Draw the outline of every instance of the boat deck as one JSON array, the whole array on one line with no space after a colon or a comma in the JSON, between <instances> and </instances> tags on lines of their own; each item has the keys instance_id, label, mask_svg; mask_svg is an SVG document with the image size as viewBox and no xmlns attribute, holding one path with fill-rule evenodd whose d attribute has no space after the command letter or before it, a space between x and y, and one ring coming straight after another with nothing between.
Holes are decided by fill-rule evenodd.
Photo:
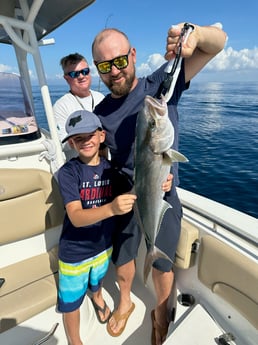
<instances>
[{"instance_id":1,"label":"boat deck","mask_svg":"<svg viewBox=\"0 0 258 345\"><path fill-rule=\"evenodd\" d=\"M134 344L150 345L151 325L150 313L155 303L154 295L144 286L142 281L140 281L140 277L136 277L133 288L132 295L132 299L136 306L135 310L129 319L125 330L120 337L111 337L106 330L106 324L100 324L97 319L94 309L89 297L85 299L81 308L81 333L84 340L84 344L100 344L104 343L105 345L126 344L130 345ZM6 345L16 345L19 338L19 345L23 345L36 344L37 340L41 339L57 323L59 323L54 335L44 344L49 345L64 344L65 335L61 315L55 311L54 306L47 310L22 323L16 327L9 330L1 334L1 341ZM113 310L114 304L118 302L119 296L119 292L118 287L115 281L115 270L111 264L108 276L104 283L104 297L109 307Z\"/></svg>"},{"instance_id":2,"label":"boat deck","mask_svg":"<svg viewBox=\"0 0 258 345\"><path fill-rule=\"evenodd\" d=\"M148 288L144 286L140 268L139 265L132 289L132 299L136 306L135 310L129 319L125 331L118 337L111 337L106 330L106 324L100 324L97 319L90 298L87 296L81 308L81 335L84 340L84 344L127 345L151 345L151 311L155 305L155 297L150 277L148 283ZM173 331L173 335L169 335L164 345L188 345L196 344L200 345L215 344L220 344L216 341L224 332L218 325L199 304L190 307L182 306L179 302L177 308L176 323L170 325L169 334ZM64 344L65 339L66 339L61 315L55 311L55 305L47 310L11 329L1 334L1 341L6 345L18 345L17 340L19 338L19 345L37 345L42 344L38 340L44 337L57 322L59 324L53 336L43 344L50 345ZM108 274L104 282L104 297L107 303L112 310L119 300L119 293L114 267L111 263ZM234 345L234 341L227 344Z\"/></svg>"}]
</instances>

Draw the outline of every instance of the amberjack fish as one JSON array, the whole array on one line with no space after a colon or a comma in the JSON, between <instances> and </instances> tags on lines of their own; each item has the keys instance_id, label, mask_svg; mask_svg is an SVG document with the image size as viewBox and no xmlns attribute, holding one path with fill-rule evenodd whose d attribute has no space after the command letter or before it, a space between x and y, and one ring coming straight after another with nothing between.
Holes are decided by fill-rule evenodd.
<instances>
[{"instance_id":1,"label":"amberjack fish","mask_svg":"<svg viewBox=\"0 0 258 345\"><path fill-rule=\"evenodd\" d=\"M163 199L165 194L162 190L162 183L166 181L170 171L171 165L175 162L184 162L188 161L186 157L171 148L174 141L174 128L168 116L168 112L167 105L163 97L161 99L157 99L150 96L146 96L144 102L144 106L138 114L136 126L135 154L134 189L137 196L137 200L135 206L135 213L140 227L145 237L147 248L144 267L144 283L146 284L149 273L153 262L158 258L170 259L164 252L155 246L155 241L164 215L167 210L172 207L170 204Z\"/></svg>"}]
</instances>

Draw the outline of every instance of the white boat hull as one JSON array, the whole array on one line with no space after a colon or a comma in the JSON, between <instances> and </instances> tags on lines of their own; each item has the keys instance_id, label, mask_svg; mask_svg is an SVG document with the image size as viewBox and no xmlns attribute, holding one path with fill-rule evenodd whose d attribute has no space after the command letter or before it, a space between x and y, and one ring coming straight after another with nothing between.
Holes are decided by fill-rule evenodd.
<instances>
[{"instance_id":1,"label":"white boat hull","mask_svg":"<svg viewBox=\"0 0 258 345\"><path fill-rule=\"evenodd\" d=\"M31 140L23 140L23 132L13 136L17 143L5 144L16 128L0 111L2 124L0 138L5 143L0 146L0 278L6 279L0 289L0 345L38 345L42 344L63 345L67 343L62 321L62 315L56 312L56 303L58 278L57 249L64 213L64 208L55 178L56 170L65 162L53 116L53 110L38 46L41 39L76 13L91 4L91 0L62 1L62 9L57 5L59 1L23 1L5 0L1 2L0 17L0 43L14 45L21 76L33 103L27 60L27 54L31 54L36 66L49 132L39 130L38 137ZM174 266L177 291L177 300L175 304L173 290L170 299L168 314L176 317L170 324L168 336L165 345L205 345L210 344L233 345L258 345L258 220L235 210L179 188L178 192L184 211L181 234ZM146 288L143 282L143 265L146 252L144 241L142 241L136 263L137 272L132 289L132 299L136 307L121 336L114 338L107 333L106 326L98 322L90 298L86 297L81 308L81 338L85 344L103 344L149 345L151 341L151 312L155 305L155 294L150 276ZM108 274L104 282L104 297L112 310L119 302L119 294L114 267L111 263ZM51 16L52 20L46 21L47 15ZM20 7L17 12L14 7Z\"/></svg>"}]
</instances>

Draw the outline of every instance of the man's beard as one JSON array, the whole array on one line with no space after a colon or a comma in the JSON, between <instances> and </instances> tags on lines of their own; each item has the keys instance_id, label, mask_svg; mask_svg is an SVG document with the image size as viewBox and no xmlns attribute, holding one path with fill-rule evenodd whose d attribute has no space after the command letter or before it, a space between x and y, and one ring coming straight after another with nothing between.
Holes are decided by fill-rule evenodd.
<instances>
[{"instance_id":1,"label":"man's beard","mask_svg":"<svg viewBox=\"0 0 258 345\"><path fill-rule=\"evenodd\" d=\"M134 79L135 79L135 70L131 75L127 75L125 81L121 86L121 84L113 83L113 81L112 79L107 81L108 82L104 82L105 84L108 88L114 95L119 97L127 95L131 91Z\"/></svg>"}]
</instances>

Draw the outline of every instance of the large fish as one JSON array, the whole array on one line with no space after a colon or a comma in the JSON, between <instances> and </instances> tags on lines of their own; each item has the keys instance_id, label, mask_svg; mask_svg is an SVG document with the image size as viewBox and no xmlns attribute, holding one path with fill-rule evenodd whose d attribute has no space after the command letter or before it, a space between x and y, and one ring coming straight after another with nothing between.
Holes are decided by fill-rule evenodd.
<instances>
[{"instance_id":1,"label":"large fish","mask_svg":"<svg viewBox=\"0 0 258 345\"><path fill-rule=\"evenodd\" d=\"M149 273L153 262L158 258L164 258L170 260L167 255L155 246L155 242L162 220L166 210L172 206L163 199L164 193L162 190L162 183L166 181L170 171L171 165L175 162L183 162L188 161L186 157L171 148L174 141L174 128L168 116L168 112L167 105L164 99L156 99L150 96L145 96L144 105L142 109L138 114L136 126L135 153L134 187L137 198L135 209L136 215L147 244L147 252L144 267L144 283L146 284Z\"/></svg>"}]
</instances>

